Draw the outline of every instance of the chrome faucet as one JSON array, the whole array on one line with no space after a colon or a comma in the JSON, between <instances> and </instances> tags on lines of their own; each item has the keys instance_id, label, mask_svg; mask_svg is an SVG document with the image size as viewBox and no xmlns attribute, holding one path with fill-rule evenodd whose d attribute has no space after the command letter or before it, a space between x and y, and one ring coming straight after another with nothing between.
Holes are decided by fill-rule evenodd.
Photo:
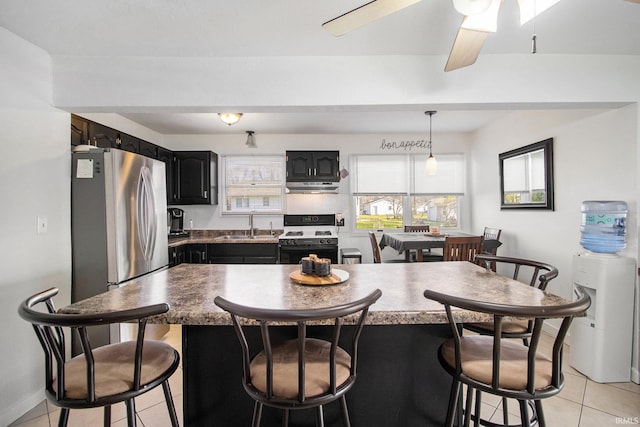
<instances>
[{"instance_id":1,"label":"chrome faucet","mask_svg":"<svg viewBox=\"0 0 640 427\"><path fill-rule=\"evenodd\" d=\"M249 227L250 237L254 237L255 233L254 226L254 213L252 210L249 215Z\"/></svg>"}]
</instances>

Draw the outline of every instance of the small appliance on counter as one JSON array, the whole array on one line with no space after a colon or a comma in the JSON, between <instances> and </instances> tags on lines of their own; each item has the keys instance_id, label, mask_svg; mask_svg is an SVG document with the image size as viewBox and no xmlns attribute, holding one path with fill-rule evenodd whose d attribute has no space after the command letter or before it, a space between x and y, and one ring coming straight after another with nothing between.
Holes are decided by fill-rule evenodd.
<instances>
[{"instance_id":1,"label":"small appliance on counter","mask_svg":"<svg viewBox=\"0 0 640 427\"><path fill-rule=\"evenodd\" d=\"M169 231L169 236L187 236L189 231L185 231L183 226L184 222L184 210L177 208L167 208L167 219Z\"/></svg>"}]
</instances>

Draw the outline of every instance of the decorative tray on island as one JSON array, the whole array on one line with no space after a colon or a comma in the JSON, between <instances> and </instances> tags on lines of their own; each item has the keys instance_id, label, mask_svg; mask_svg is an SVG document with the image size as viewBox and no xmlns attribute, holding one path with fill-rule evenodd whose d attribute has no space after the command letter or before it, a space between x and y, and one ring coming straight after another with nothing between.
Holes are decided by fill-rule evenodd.
<instances>
[{"instance_id":1,"label":"decorative tray on island","mask_svg":"<svg viewBox=\"0 0 640 427\"><path fill-rule=\"evenodd\" d=\"M349 273L346 271L333 268L329 276L319 276L315 274L303 274L300 270L296 270L290 273L290 279L296 283L306 285L331 285L343 283L349 279Z\"/></svg>"}]
</instances>

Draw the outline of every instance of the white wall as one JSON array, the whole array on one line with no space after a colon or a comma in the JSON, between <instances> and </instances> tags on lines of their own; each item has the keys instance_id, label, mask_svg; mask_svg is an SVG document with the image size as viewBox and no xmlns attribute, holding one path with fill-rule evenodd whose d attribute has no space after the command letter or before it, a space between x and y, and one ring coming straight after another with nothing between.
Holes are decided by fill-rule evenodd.
<instances>
[{"instance_id":1,"label":"white wall","mask_svg":"<svg viewBox=\"0 0 640 427\"><path fill-rule=\"evenodd\" d=\"M65 305L70 301L70 207L69 114L52 108L52 78L50 58L46 53L0 27L0 56L3 62L0 71L0 178L1 222L3 226L0 259L0 342L0 376L2 383L0 390L0 425L6 425L43 400L43 354L32 328L17 315L17 307L21 301L32 294L53 286L59 287L61 292L57 302L58 306ZM45 216L48 221L48 233L36 235L36 216Z\"/></svg>"},{"instance_id":2,"label":"white wall","mask_svg":"<svg viewBox=\"0 0 640 427\"><path fill-rule=\"evenodd\" d=\"M498 250L501 254L541 260L555 265L559 270L559 277L550 283L549 291L571 298L571 268L573 255L584 250L579 244L582 200L622 200L628 202L627 248L620 254L637 259L638 247L638 192L637 129L638 117L637 104L609 111L562 111L514 112L475 134L471 148L473 193L472 226L474 232L481 232L486 225L501 228L504 245ZM554 148L555 211L519 210L500 211L500 190L497 154L542 140L554 137Z\"/></svg>"}]
</instances>

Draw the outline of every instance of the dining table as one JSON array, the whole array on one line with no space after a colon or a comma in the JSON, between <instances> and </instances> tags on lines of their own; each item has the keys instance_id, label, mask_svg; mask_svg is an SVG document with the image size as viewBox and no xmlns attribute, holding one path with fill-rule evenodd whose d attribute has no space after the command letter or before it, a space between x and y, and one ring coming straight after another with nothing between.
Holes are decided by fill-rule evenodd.
<instances>
[{"instance_id":1,"label":"dining table","mask_svg":"<svg viewBox=\"0 0 640 427\"><path fill-rule=\"evenodd\" d=\"M437 248L444 248L445 240L447 236L454 237L470 237L475 235L461 232L450 232L438 234L433 233L413 232L386 232L381 235L379 245L382 250L387 246L396 250L400 253L404 253L406 262L411 260L411 252L416 252L416 261L420 262L424 261L423 250ZM496 249L503 243L494 239L487 239L483 241L483 250L489 253L494 249Z\"/></svg>"},{"instance_id":2,"label":"dining table","mask_svg":"<svg viewBox=\"0 0 640 427\"><path fill-rule=\"evenodd\" d=\"M423 297L424 289L431 289L478 300L518 305L552 306L568 302L565 298L534 288L466 261L449 262L333 265L341 280L329 285L308 285L297 281L299 265L274 265L183 264L132 280L129 284L61 308L61 312L71 314L107 312L166 302L170 307L168 312L151 318L149 322L181 325L183 426L200 426L250 425L253 402L243 389L241 349L229 315L214 304L217 295L239 304L276 309L309 309L338 305L361 298L375 289L382 290L382 296L370 309L360 340L357 381L346 397L352 424L362 426L442 426L445 419L452 379L437 362L437 347L453 335L443 305ZM327 426L342 426L339 405L325 406L325 422ZM292 411L292 425L314 425L314 411ZM455 314L462 322L477 322L491 320L488 315L457 309ZM281 425L281 411L264 408L262 427ZM246 338L260 341L259 325ZM283 338L296 333L296 328L282 327ZM345 320L345 328L355 327ZM312 327L322 328L327 326L320 324Z\"/></svg>"}]
</instances>

